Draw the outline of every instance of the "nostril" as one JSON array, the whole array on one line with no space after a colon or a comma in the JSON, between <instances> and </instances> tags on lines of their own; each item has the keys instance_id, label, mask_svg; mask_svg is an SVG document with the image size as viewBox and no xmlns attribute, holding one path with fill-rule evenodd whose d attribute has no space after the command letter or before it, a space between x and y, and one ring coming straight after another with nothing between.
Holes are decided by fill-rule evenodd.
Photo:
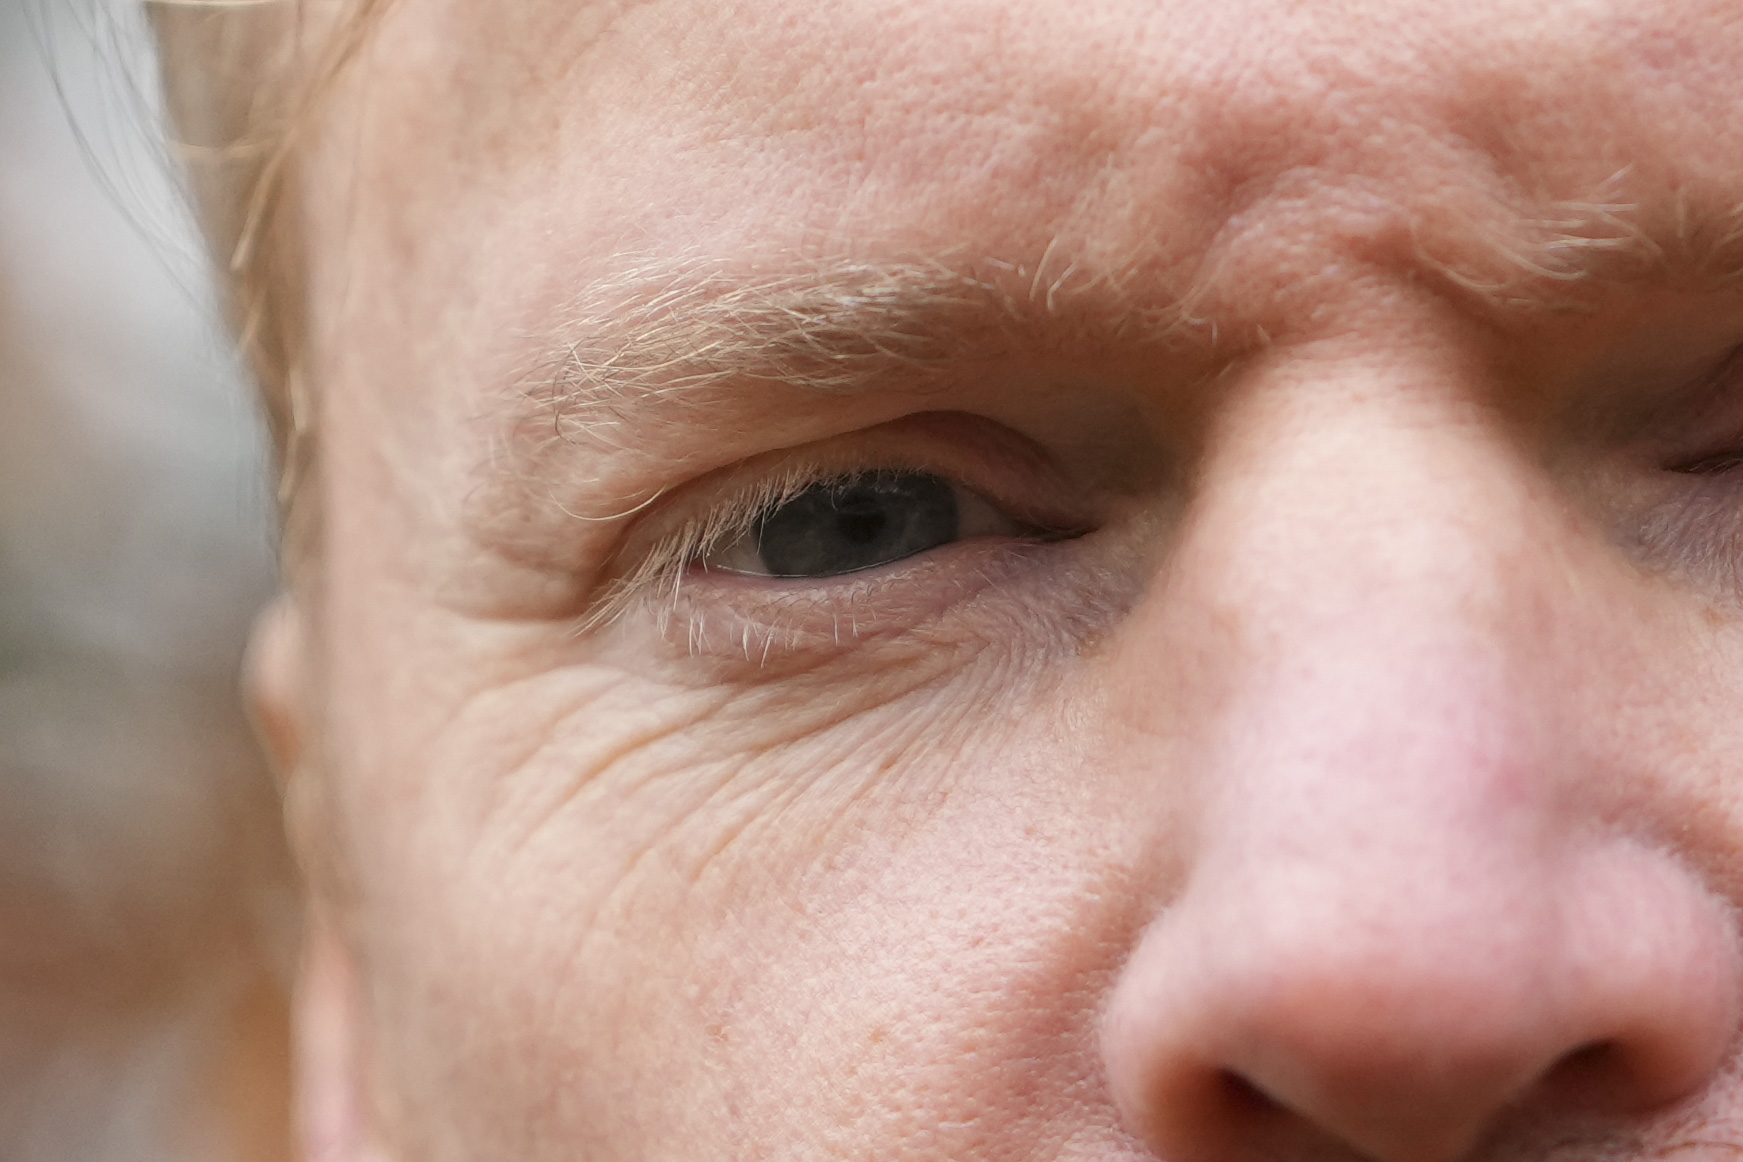
<instances>
[{"instance_id":1,"label":"nostril","mask_svg":"<svg viewBox=\"0 0 1743 1162\"><path fill-rule=\"evenodd\" d=\"M1485 851L1475 872L1463 857L1392 885L1395 869L1327 863L1324 896L1304 919L1296 884L1265 879L1271 846L1254 848L1252 866L1209 863L1143 935L1121 971L1100 1028L1108 1088L1128 1131L1170 1162L1354 1162L1457 1162L1514 1132L1583 1128L1590 1119L1643 1118L1720 1085L1743 1009L1743 962L1729 909L1678 863L1628 845L1539 849L1535 838L1525 850ZM1421 886L1428 872L1458 889L1443 899Z\"/></svg>"},{"instance_id":2,"label":"nostril","mask_svg":"<svg viewBox=\"0 0 1743 1162\"><path fill-rule=\"evenodd\" d=\"M1225 1069L1220 1071L1220 1082L1227 1101L1236 1114L1249 1118L1273 1114L1282 1110L1282 1106L1260 1088L1235 1071Z\"/></svg>"},{"instance_id":3,"label":"nostril","mask_svg":"<svg viewBox=\"0 0 1743 1162\"><path fill-rule=\"evenodd\" d=\"M1586 1044L1566 1054L1556 1062L1542 1079L1541 1089L1560 1103L1583 1106L1606 1102L1615 1088L1627 1082L1630 1066L1622 1046L1613 1040L1602 1040Z\"/></svg>"},{"instance_id":4,"label":"nostril","mask_svg":"<svg viewBox=\"0 0 1743 1162\"><path fill-rule=\"evenodd\" d=\"M1614 1041L1604 1040L1586 1044L1565 1055L1557 1065L1557 1069L1575 1073L1614 1068L1614 1059L1618 1052L1618 1047Z\"/></svg>"}]
</instances>

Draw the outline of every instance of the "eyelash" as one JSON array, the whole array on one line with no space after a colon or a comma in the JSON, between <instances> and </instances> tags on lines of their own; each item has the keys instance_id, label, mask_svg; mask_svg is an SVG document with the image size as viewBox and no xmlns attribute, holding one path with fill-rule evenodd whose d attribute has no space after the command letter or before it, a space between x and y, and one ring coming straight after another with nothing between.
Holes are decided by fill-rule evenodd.
<instances>
[{"instance_id":1,"label":"eyelash","mask_svg":"<svg viewBox=\"0 0 1743 1162\"><path fill-rule=\"evenodd\" d=\"M1733 450L1725 451L1701 456L1693 460L1672 464L1668 470L1675 473L1692 476L1715 476L1731 472L1743 465L1743 450Z\"/></svg>"},{"instance_id":2,"label":"eyelash","mask_svg":"<svg viewBox=\"0 0 1743 1162\"><path fill-rule=\"evenodd\" d=\"M760 521L813 486L824 482L851 481L858 477L897 468L931 471L954 480L958 474L920 464L905 464L898 460L865 464L826 464L808 460L789 465L737 488L725 489L719 498L705 503L701 515L685 520L679 527L659 537L628 572L608 583L578 622L577 633L585 634L613 624L644 597L663 594L664 624L678 604L681 587L696 565L728 545L753 533ZM836 579L819 579L820 584L829 584Z\"/></svg>"},{"instance_id":3,"label":"eyelash","mask_svg":"<svg viewBox=\"0 0 1743 1162\"><path fill-rule=\"evenodd\" d=\"M618 621L641 596L662 592L669 594L668 605L674 605L683 579L694 564L718 549L752 532L759 519L815 483L844 474L811 464L797 464L731 492L655 542L628 573L609 582L576 627L578 635L592 632Z\"/></svg>"},{"instance_id":4,"label":"eyelash","mask_svg":"<svg viewBox=\"0 0 1743 1162\"><path fill-rule=\"evenodd\" d=\"M1060 539L1076 536L1093 528L1082 497L1059 504L1077 490L1048 467L1033 448L1006 431L972 418L944 414L888 427L869 440L860 432L849 447L826 446L800 458L770 464L764 457L727 469L710 484L685 488L683 497L664 502L636 521L644 533L629 532L618 555L616 575L602 585L574 624L577 636L603 630L638 608L651 610L662 635L680 618L685 587L695 576L697 563L752 533L767 515L819 483L890 471L926 472L957 483L1039 531L1057 530ZM887 588L889 575L879 572L771 586L760 578L718 581L747 603L739 618L746 625L772 616L778 604L787 614L813 600L813 616L821 616L825 605L851 622L871 602L895 618L890 600L903 604L907 596ZM1021 481L1016 497L997 481Z\"/></svg>"}]
</instances>

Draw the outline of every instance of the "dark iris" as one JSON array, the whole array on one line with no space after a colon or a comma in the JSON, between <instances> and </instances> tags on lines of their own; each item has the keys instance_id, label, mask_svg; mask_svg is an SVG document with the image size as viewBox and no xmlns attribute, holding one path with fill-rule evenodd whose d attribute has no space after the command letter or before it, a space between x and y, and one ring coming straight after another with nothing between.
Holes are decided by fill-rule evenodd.
<instances>
[{"instance_id":1,"label":"dark iris","mask_svg":"<svg viewBox=\"0 0 1743 1162\"><path fill-rule=\"evenodd\" d=\"M808 487L765 516L756 528L756 547L765 568L774 576L795 578L836 576L893 562L957 540L960 514L952 487L937 476L919 472L888 472L816 483Z\"/></svg>"}]
</instances>

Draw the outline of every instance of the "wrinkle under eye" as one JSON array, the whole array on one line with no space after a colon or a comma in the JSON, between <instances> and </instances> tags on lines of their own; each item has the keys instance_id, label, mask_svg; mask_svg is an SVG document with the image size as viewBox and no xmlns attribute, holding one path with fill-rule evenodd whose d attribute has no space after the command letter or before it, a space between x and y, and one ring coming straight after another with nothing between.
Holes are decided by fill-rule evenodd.
<instances>
[{"instance_id":1,"label":"wrinkle under eye","mask_svg":"<svg viewBox=\"0 0 1743 1162\"><path fill-rule=\"evenodd\" d=\"M962 519L955 488L944 478L925 472L881 472L814 483L764 514L724 568L786 578L817 578L846 574L898 561L960 539Z\"/></svg>"}]
</instances>

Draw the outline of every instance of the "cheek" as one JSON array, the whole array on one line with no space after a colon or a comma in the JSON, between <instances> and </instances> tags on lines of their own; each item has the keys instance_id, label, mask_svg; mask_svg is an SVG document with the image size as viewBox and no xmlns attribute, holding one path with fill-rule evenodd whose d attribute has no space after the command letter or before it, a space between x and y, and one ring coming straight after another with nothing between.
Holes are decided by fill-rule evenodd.
<instances>
[{"instance_id":1,"label":"cheek","mask_svg":"<svg viewBox=\"0 0 1743 1162\"><path fill-rule=\"evenodd\" d=\"M385 922L372 930L375 1017L400 1123L430 1137L493 1143L512 1157L776 1157L890 1158L893 1142L930 1156L970 1156L1065 1134L1118 1137L1096 1064L1097 1013L1110 979L1144 920L1126 887L1140 844L1126 841L1094 779L1062 780L1057 772L1086 769L1087 738L1064 719L1090 692L1004 685L988 663L940 676L869 707L723 689L679 690L614 674L552 696L535 682L474 701L432 752L420 808L368 893ZM538 744L514 743L518 724L547 722ZM437 1157L435 1139L405 1142Z\"/></svg>"}]
</instances>

